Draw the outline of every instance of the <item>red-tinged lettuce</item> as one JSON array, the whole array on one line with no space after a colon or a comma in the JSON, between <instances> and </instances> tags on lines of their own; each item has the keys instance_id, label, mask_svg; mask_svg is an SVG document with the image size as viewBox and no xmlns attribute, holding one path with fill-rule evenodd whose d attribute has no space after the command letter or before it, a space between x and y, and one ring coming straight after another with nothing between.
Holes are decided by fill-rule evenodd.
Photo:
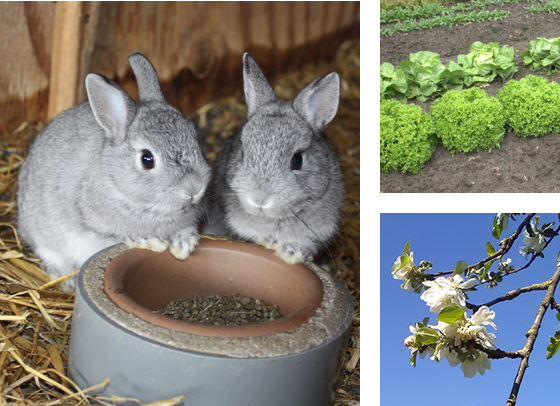
<instances>
[{"instance_id":1,"label":"red-tinged lettuce","mask_svg":"<svg viewBox=\"0 0 560 406\"><path fill-rule=\"evenodd\" d=\"M532 65L533 70L538 70L542 68L548 71L547 75L551 75L556 69L560 68L560 37L551 39L541 38L528 42L528 49L520 53L523 59L524 65Z\"/></svg>"},{"instance_id":2,"label":"red-tinged lettuce","mask_svg":"<svg viewBox=\"0 0 560 406\"><path fill-rule=\"evenodd\" d=\"M529 75L518 81L514 80L508 81L498 93L497 97L503 106L506 123L513 130L516 135L525 137L530 136L539 137L552 132L560 132L560 86L555 82L549 82L544 78L533 75Z\"/></svg>"},{"instance_id":3,"label":"red-tinged lettuce","mask_svg":"<svg viewBox=\"0 0 560 406\"><path fill-rule=\"evenodd\" d=\"M464 82L465 86L470 86L477 83L487 83L492 82L499 75L504 81L513 76L518 70L515 59L513 47L503 46L500 50L498 41L485 44L478 41L472 44L470 48L470 53L466 55L458 55L458 63L464 71L465 75Z\"/></svg>"},{"instance_id":4,"label":"red-tinged lettuce","mask_svg":"<svg viewBox=\"0 0 560 406\"><path fill-rule=\"evenodd\" d=\"M484 149L489 151L498 146L503 139L505 132L504 126L505 122L502 106L496 98L487 95L485 91L476 87L460 91L450 90L431 105L431 115L436 127L436 134L442 140L443 146L451 152L469 152Z\"/></svg>"},{"instance_id":5,"label":"red-tinged lettuce","mask_svg":"<svg viewBox=\"0 0 560 406\"><path fill-rule=\"evenodd\" d=\"M414 174L424 167L425 162L429 160L438 142L434 134L434 128L431 118L419 106L412 104L402 104L395 100L383 100L381 104L380 125L380 167L382 172L399 171Z\"/></svg>"}]
</instances>

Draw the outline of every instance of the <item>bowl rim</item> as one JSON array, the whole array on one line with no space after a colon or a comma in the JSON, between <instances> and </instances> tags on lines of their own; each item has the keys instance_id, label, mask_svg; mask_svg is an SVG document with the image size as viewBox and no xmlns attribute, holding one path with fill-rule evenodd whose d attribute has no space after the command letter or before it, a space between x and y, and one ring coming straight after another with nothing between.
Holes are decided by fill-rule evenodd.
<instances>
[{"instance_id":1,"label":"bowl rim","mask_svg":"<svg viewBox=\"0 0 560 406\"><path fill-rule=\"evenodd\" d=\"M105 294L120 308L151 324L177 331L210 337L243 337L271 335L292 330L308 322L309 318L315 315L323 300L323 283L316 274L303 264L289 265L280 259L270 250L264 250L255 245L235 241L202 239L194 253L184 261L177 260L167 251L160 253L137 248L132 248L115 257L106 267L103 279ZM208 296L192 292L193 284L213 285L215 289L230 289L232 294L240 284L253 293L254 299L261 299L265 295L278 305L283 316L275 320L256 324L233 326L217 326L183 321L156 313L143 303L149 301L153 302L164 296L163 303L178 299L176 283L183 284L182 289L195 297L180 297L190 299ZM146 284L152 285L149 292L142 288L140 278ZM176 278L181 271L190 277L187 284L187 278ZM237 260L244 265L236 267L231 264ZM167 279L168 283L159 285L159 280ZM228 271L221 270L228 265ZM156 261L159 265L156 271Z\"/></svg>"},{"instance_id":2,"label":"bowl rim","mask_svg":"<svg viewBox=\"0 0 560 406\"><path fill-rule=\"evenodd\" d=\"M295 354L320 346L327 345L350 328L354 315L354 301L347 288L331 274L311 261L307 261L303 264L311 269L323 282L324 299L316 313L307 323L290 331L267 336L253 337L206 337L172 330L156 326L118 308L103 291L103 281L104 269L113 258L130 248L124 244L118 244L102 250L92 256L82 267L79 273L76 294L76 303L90 308L100 317L98 322L105 323L120 330L120 334L132 334L138 339L182 351L194 352L203 355L239 358L264 358L277 357Z\"/></svg>"}]
</instances>

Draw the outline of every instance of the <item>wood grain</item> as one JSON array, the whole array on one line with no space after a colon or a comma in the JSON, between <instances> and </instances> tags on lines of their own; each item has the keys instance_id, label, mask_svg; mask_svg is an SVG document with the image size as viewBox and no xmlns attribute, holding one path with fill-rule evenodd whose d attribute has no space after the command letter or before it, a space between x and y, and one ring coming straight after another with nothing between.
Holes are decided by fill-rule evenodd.
<instances>
[{"instance_id":1,"label":"wood grain","mask_svg":"<svg viewBox=\"0 0 560 406\"><path fill-rule=\"evenodd\" d=\"M3 56L0 60L0 132L12 130L24 121L46 120L47 116L47 102L50 98L49 117L68 107L86 101L85 76L90 72L100 73L114 80L133 96L137 97L136 82L127 61L128 54L135 51L144 53L157 69L167 101L187 114L219 97L242 91L241 59L244 52L251 52L270 81L278 74L307 63L333 58L338 47L344 40L359 37L360 2L79 2L2 2L0 6L0 51Z\"/></svg>"}]
</instances>

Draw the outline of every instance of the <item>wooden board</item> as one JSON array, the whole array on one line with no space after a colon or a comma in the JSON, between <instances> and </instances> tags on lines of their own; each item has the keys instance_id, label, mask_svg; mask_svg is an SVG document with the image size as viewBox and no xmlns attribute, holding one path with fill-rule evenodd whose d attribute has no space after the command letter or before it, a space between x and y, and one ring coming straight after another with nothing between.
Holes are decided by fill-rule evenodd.
<instances>
[{"instance_id":1,"label":"wooden board","mask_svg":"<svg viewBox=\"0 0 560 406\"><path fill-rule=\"evenodd\" d=\"M333 58L337 48L346 39L359 37L359 2L81 2L78 6L61 2L6 2L0 4L0 23L4 27L1 34L0 49L3 56L0 60L0 133L13 129L23 121L45 120L74 105L86 100L84 80L87 73L98 72L114 80L133 96L137 96L136 83L126 58L132 51L140 51L150 59L158 71L167 100L187 114L219 97L242 91L241 64L243 52L251 52L269 80L292 67L300 67L309 62ZM62 8L70 9L69 13L60 12ZM47 101L51 107L47 116Z\"/></svg>"}]
</instances>

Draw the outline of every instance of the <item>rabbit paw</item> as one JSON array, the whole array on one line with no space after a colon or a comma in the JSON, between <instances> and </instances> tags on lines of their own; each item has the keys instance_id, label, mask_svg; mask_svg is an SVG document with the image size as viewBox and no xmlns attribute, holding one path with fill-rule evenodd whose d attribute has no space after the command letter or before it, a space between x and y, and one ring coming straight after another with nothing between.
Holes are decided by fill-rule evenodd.
<instances>
[{"instance_id":1,"label":"rabbit paw","mask_svg":"<svg viewBox=\"0 0 560 406\"><path fill-rule=\"evenodd\" d=\"M196 234L176 242L172 242L169 248L171 254L176 258L180 260L184 260L193 252L197 245L200 238L199 234Z\"/></svg>"},{"instance_id":2,"label":"rabbit paw","mask_svg":"<svg viewBox=\"0 0 560 406\"><path fill-rule=\"evenodd\" d=\"M281 246L279 243L266 239L255 239L254 241L255 243L264 247L268 249L275 250L275 251L281 248Z\"/></svg>"},{"instance_id":3,"label":"rabbit paw","mask_svg":"<svg viewBox=\"0 0 560 406\"><path fill-rule=\"evenodd\" d=\"M289 244L283 245L277 242L273 242L269 240L263 240L257 239L255 243L269 249L274 250L276 255L281 259L287 263L291 265L313 259L311 255L306 255L298 249L294 247Z\"/></svg>"},{"instance_id":4,"label":"rabbit paw","mask_svg":"<svg viewBox=\"0 0 560 406\"><path fill-rule=\"evenodd\" d=\"M169 247L169 243L165 240L157 238L152 238L146 239L140 238L142 239L131 240L125 241L125 245L126 245L132 248L136 248L147 249L156 252L160 253L165 251Z\"/></svg>"}]
</instances>

